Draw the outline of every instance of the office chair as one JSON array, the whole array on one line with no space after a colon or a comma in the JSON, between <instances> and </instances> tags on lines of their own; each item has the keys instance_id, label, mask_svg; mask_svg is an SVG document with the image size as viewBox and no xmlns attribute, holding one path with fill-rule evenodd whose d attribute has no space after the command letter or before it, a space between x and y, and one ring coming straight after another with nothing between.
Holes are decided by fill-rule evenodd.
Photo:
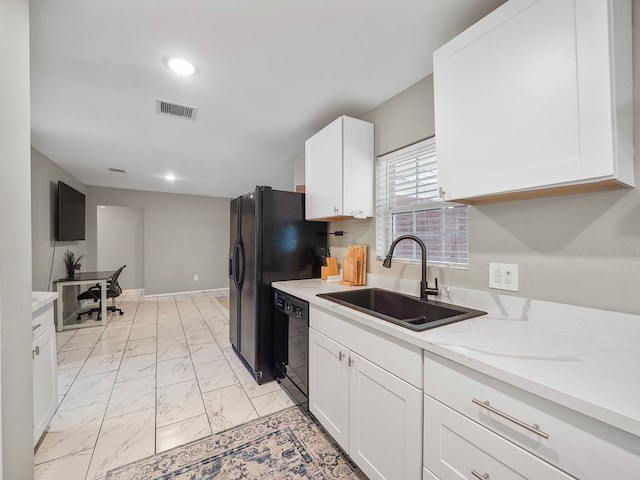
<instances>
[{"instance_id":1,"label":"office chair","mask_svg":"<svg viewBox=\"0 0 640 480\"><path fill-rule=\"evenodd\" d=\"M112 274L112 276L107 280L106 291L106 299L113 299L113 304L106 307L107 312L118 312L123 316L123 311L115 306L115 298L119 296L122 292L122 290L118 283L118 277L126 265L124 265ZM94 312L98 312L98 316L97 321L101 320L101 291L100 284L96 284L91 287L77 296L77 300L93 300L94 302L98 302L98 307L94 308L78 313L77 320L80 320L82 315L86 314L90 315Z\"/></svg>"}]
</instances>

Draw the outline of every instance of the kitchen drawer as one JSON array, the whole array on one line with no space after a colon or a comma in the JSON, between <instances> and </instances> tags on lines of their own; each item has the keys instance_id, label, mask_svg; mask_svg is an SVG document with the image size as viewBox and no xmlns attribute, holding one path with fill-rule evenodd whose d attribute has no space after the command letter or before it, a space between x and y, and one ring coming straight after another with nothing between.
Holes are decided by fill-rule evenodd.
<instances>
[{"instance_id":1,"label":"kitchen drawer","mask_svg":"<svg viewBox=\"0 0 640 480\"><path fill-rule=\"evenodd\" d=\"M424 392L472 420L576 477L583 479L595 479L610 478L611 472L619 472L617 478L631 478L640 472L640 438L508 384L428 352L424 354ZM490 406L530 426L537 425L538 430L547 434L546 438L473 402L473 398L480 402L489 402Z\"/></svg>"},{"instance_id":2,"label":"kitchen drawer","mask_svg":"<svg viewBox=\"0 0 640 480\"><path fill-rule=\"evenodd\" d=\"M54 322L54 315L53 304L49 304L34 312L32 318L32 340L34 340L44 333L48 328L49 326L53 326Z\"/></svg>"},{"instance_id":3,"label":"kitchen drawer","mask_svg":"<svg viewBox=\"0 0 640 480\"><path fill-rule=\"evenodd\" d=\"M375 332L355 324L347 318L333 313L329 313L310 305L310 326L318 331L340 343L347 346L353 351L417 388L422 389L422 349L402 342L381 332Z\"/></svg>"},{"instance_id":4,"label":"kitchen drawer","mask_svg":"<svg viewBox=\"0 0 640 480\"><path fill-rule=\"evenodd\" d=\"M426 395L424 399L424 451L423 458L425 470L425 479L432 479L429 473L442 480L479 479L527 479L568 480L572 478L568 475L538 458Z\"/></svg>"}]
</instances>

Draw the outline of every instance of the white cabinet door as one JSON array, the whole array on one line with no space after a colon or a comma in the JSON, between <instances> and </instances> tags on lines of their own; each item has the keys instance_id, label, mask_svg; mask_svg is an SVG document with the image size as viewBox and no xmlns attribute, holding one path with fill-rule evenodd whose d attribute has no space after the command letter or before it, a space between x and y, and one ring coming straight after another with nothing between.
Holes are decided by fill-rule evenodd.
<instances>
[{"instance_id":1,"label":"white cabinet door","mask_svg":"<svg viewBox=\"0 0 640 480\"><path fill-rule=\"evenodd\" d=\"M342 215L349 217L361 218L374 217L374 125L370 123L344 116L343 121L343 208Z\"/></svg>"},{"instance_id":2,"label":"white cabinet door","mask_svg":"<svg viewBox=\"0 0 640 480\"><path fill-rule=\"evenodd\" d=\"M349 455L367 475L371 479L403 480L420 479L422 471L422 427L421 423L422 411L422 392L351 351L348 362L351 366L350 397L350 438Z\"/></svg>"},{"instance_id":3,"label":"white cabinet door","mask_svg":"<svg viewBox=\"0 0 640 480\"><path fill-rule=\"evenodd\" d=\"M57 393L56 363L55 330L52 323L45 332L33 341L33 378L34 422L34 445L37 443L52 417L56 409L58 400Z\"/></svg>"},{"instance_id":4,"label":"white cabinet door","mask_svg":"<svg viewBox=\"0 0 640 480\"><path fill-rule=\"evenodd\" d=\"M468 203L475 203L633 186L631 14L631 2L627 0L511 0L446 44L434 53L434 92L439 184L447 201L464 200Z\"/></svg>"},{"instance_id":5,"label":"white cabinet door","mask_svg":"<svg viewBox=\"0 0 640 480\"><path fill-rule=\"evenodd\" d=\"M309 406L310 410L324 427L340 445L343 449L348 450L349 446L349 380L348 359L349 351L341 345L310 327L309 332Z\"/></svg>"},{"instance_id":6,"label":"white cabinet door","mask_svg":"<svg viewBox=\"0 0 640 480\"><path fill-rule=\"evenodd\" d=\"M338 119L327 126L305 142L305 206L307 219L313 219L331 217L342 214L342 202L343 168L342 162L343 146L343 135L342 120Z\"/></svg>"},{"instance_id":7,"label":"white cabinet door","mask_svg":"<svg viewBox=\"0 0 640 480\"><path fill-rule=\"evenodd\" d=\"M328 220L343 217L354 217L359 218L372 217L374 213L373 203L374 167L374 124L349 117L341 116L305 142L305 202L306 220Z\"/></svg>"}]
</instances>

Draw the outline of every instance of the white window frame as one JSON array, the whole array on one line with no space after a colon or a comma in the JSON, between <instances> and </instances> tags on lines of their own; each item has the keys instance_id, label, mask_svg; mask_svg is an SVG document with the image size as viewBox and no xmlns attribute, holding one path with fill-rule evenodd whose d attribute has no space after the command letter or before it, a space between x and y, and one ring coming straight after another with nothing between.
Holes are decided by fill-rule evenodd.
<instances>
[{"instance_id":1,"label":"white window frame","mask_svg":"<svg viewBox=\"0 0 640 480\"><path fill-rule=\"evenodd\" d=\"M376 256L380 260L385 257L392 242L398 236L404 234L413 234L425 241L429 265L437 265L463 269L468 269L468 209L466 205L440 201L437 178L436 149L435 136L378 157L376 164ZM416 242L401 242L394 253L394 261L413 263L420 262L420 251ZM427 232L427 225L434 228L434 219L438 229ZM416 226L420 224L424 226L422 230ZM413 225L406 226L407 221ZM402 220L405 224L399 227Z\"/></svg>"}]
</instances>

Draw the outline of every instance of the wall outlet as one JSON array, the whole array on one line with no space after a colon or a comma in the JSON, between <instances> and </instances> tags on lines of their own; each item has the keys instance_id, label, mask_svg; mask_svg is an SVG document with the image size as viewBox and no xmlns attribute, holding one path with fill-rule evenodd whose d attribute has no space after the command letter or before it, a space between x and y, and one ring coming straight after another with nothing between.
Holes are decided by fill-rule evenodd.
<instances>
[{"instance_id":1,"label":"wall outlet","mask_svg":"<svg viewBox=\"0 0 640 480\"><path fill-rule=\"evenodd\" d=\"M489 266L489 287L492 288L513 291L518 291L518 265L514 264L490 263Z\"/></svg>"},{"instance_id":2,"label":"wall outlet","mask_svg":"<svg viewBox=\"0 0 640 480\"><path fill-rule=\"evenodd\" d=\"M199 280L199 276L198 274L194 274L193 279L194 281L198 281Z\"/></svg>"}]
</instances>

